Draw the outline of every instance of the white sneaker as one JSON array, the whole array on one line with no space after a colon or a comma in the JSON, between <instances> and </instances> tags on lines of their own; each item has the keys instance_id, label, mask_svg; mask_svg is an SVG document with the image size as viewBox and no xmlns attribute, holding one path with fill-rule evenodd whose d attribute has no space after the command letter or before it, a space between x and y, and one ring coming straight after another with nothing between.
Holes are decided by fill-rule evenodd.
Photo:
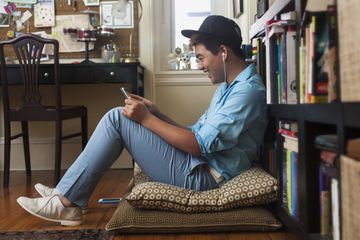
<instances>
[{"instance_id":1,"label":"white sneaker","mask_svg":"<svg viewBox=\"0 0 360 240\"><path fill-rule=\"evenodd\" d=\"M48 197L34 198L21 197L17 198L17 201L21 207L31 214L40 218L51 221L61 223L61 225L70 226L76 226L82 224L83 218L82 220L82 215L80 207L64 207L57 195L53 195Z\"/></svg>"},{"instance_id":2,"label":"white sneaker","mask_svg":"<svg viewBox=\"0 0 360 240\"><path fill-rule=\"evenodd\" d=\"M42 197L48 197L56 195L60 195L60 193L56 188L52 188L44 185L40 183L38 183L34 186L36 190ZM85 207L82 207L82 214L84 214L88 213L88 209L87 206L83 206Z\"/></svg>"},{"instance_id":3,"label":"white sneaker","mask_svg":"<svg viewBox=\"0 0 360 240\"><path fill-rule=\"evenodd\" d=\"M59 191L55 188L51 188L40 183L38 183L34 186L36 190L42 197L47 197L55 195L60 195Z\"/></svg>"}]
</instances>

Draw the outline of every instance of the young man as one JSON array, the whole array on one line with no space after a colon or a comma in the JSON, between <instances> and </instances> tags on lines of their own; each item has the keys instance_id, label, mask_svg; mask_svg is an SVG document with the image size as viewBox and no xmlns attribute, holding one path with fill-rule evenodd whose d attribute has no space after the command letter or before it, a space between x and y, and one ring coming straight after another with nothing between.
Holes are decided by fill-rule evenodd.
<instances>
[{"instance_id":1,"label":"young man","mask_svg":"<svg viewBox=\"0 0 360 240\"><path fill-rule=\"evenodd\" d=\"M193 126L188 128L179 125L160 112L153 103L146 99L133 94L125 101L125 106L110 110L100 121L84 150L68 170L55 188L50 188L38 183L35 187L42 197L33 199L20 196L17 201L28 212L38 217L52 221L59 222L63 225L77 225L82 223L82 216L81 207L85 206L99 180L104 173L113 163L125 147L145 173L153 180L199 191L215 188L224 181L228 180L249 168L257 157L257 152L263 138L263 134L267 123L266 116L265 89L260 78L253 65L249 65L245 62L241 48L242 39L240 30L237 24L231 20L221 16L208 16L197 31L193 30L183 30L181 34L190 38L190 42L193 46L202 70L207 73L213 84L219 84L208 109Z\"/></svg>"}]
</instances>

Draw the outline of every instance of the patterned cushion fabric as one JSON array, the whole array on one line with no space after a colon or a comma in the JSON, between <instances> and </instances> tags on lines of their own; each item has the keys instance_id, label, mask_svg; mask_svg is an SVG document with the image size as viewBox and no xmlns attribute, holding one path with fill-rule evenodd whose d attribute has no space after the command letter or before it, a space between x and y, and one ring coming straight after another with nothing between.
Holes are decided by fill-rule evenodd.
<instances>
[{"instance_id":1,"label":"patterned cushion fabric","mask_svg":"<svg viewBox=\"0 0 360 240\"><path fill-rule=\"evenodd\" d=\"M133 181L134 185L137 185L144 182L149 182L150 180L148 176L142 172L142 169L138 166L139 165L135 163L134 166L134 174Z\"/></svg>"},{"instance_id":2,"label":"patterned cushion fabric","mask_svg":"<svg viewBox=\"0 0 360 240\"><path fill-rule=\"evenodd\" d=\"M251 206L269 203L275 201L277 198L278 183L276 179L260 168L254 167L242 173L224 184L220 187L212 190L198 192L158 182L146 182L135 185L131 192L126 198L131 205L138 208L149 209L154 209L186 213L193 213L223 211L240 207Z\"/></svg>"},{"instance_id":3,"label":"patterned cushion fabric","mask_svg":"<svg viewBox=\"0 0 360 240\"><path fill-rule=\"evenodd\" d=\"M143 210L132 207L128 202L124 201L119 204L110 221L106 224L106 230L116 231L120 233L184 233L199 232L254 231L273 231L280 228L282 225L272 214L269 210L262 206L249 207L236 209L222 212L206 213L182 213L153 210Z\"/></svg>"}]
</instances>

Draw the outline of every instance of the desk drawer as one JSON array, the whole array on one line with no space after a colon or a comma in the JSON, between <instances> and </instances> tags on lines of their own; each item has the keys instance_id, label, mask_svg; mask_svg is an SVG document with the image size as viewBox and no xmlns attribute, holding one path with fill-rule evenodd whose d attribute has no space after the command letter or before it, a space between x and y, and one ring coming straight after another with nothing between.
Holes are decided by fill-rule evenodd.
<instances>
[{"instance_id":1,"label":"desk drawer","mask_svg":"<svg viewBox=\"0 0 360 240\"><path fill-rule=\"evenodd\" d=\"M61 77L61 83L71 84L82 83L93 83L94 79L94 71L92 68L79 66L72 66L64 68L66 67L61 68L60 79Z\"/></svg>"},{"instance_id":2,"label":"desk drawer","mask_svg":"<svg viewBox=\"0 0 360 240\"><path fill-rule=\"evenodd\" d=\"M13 85L22 84L22 79L21 72L19 67L10 67L12 68L7 68L8 80L9 85ZM38 73L39 84L51 84L54 82L53 75L53 69L51 68L39 68Z\"/></svg>"},{"instance_id":3,"label":"desk drawer","mask_svg":"<svg viewBox=\"0 0 360 240\"><path fill-rule=\"evenodd\" d=\"M131 70L127 68L124 68L116 66L107 66L99 68L100 67L94 69L95 73L94 75L95 77L94 81L96 82L115 83L120 83L131 82L131 76L132 78Z\"/></svg>"}]
</instances>

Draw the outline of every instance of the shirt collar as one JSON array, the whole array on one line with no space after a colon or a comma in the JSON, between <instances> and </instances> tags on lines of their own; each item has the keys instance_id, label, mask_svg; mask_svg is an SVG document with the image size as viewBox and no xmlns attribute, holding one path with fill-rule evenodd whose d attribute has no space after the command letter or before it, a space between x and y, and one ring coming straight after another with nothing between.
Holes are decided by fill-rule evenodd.
<instances>
[{"instance_id":1,"label":"shirt collar","mask_svg":"<svg viewBox=\"0 0 360 240\"><path fill-rule=\"evenodd\" d=\"M255 64L253 63L249 65L244 69L244 70L240 72L234 80L231 85L235 82L245 81L246 80L258 72L256 72Z\"/></svg>"},{"instance_id":2,"label":"shirt collar","mask_svg":"<svg viewBox=\"0 0 360 240\"><path fill-rule=\"evenodd\" d=\"M252 76L257 73L257 71L254 63L253 63L249 65L244 69L244 70L239 73L231 84L229 85L225 82L224 81L221 93L222 95L233 85L238 82L244 81L251 77Z\"/></svg>"}]
</instances>

